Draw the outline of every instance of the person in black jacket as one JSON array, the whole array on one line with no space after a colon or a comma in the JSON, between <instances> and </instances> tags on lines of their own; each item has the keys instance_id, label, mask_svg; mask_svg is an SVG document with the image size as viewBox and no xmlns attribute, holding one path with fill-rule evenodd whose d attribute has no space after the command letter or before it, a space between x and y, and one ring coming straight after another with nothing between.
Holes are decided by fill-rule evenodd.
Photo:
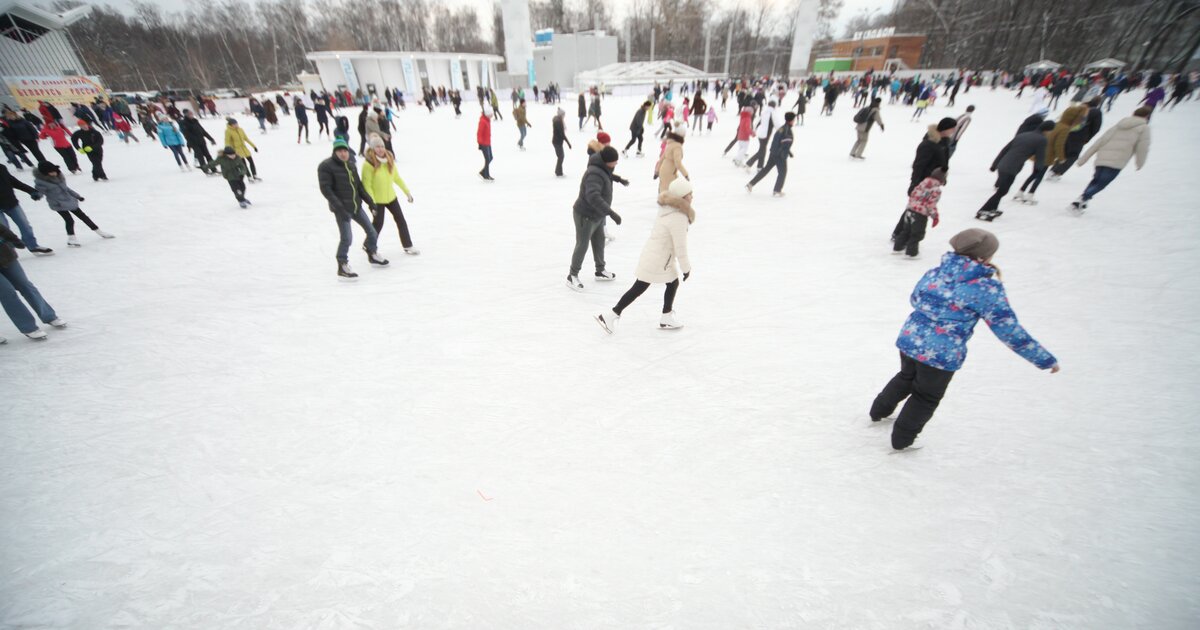
<instances>
[{"instance_id":1,"label":"person in black jacket","mask_svg":"<svg viewBox=\"0 0 1200 630\"><path fill-rule=\"evenodd\" d=\"M645 101L637 111L634 116L629 127L631 134L631 138L622 152L623 157L628 157L628 150L637 142L637 157L643 156L642 148L644 133L644 123L647 115L647 111L653 104L649 101Z\"/></svg>"},{"instance_id":2,"label":"person in black jacket","mask_svg":"<svg viewBox=\"0 0 1200 630\"><path fill-rule=\"evenodd\" d=\"M794 112L788 111L784 117L784 124L774 135L768 160L766 163L746 186L747 191L751 192L754 185L766 176L773 167L777 170L777 177L774 188L774 197L783 197L782 189L787 175L787 159L792 156L791 149L794 139L792 129L796 116Z\"/></svg>"},{"instance_id":3,"label":"person in black jacket","mask_svg":"<svg viewBox=\"0 0 1200 630\"><path fill-rule=\"evenodd\" d=\"M101 133L93 128L86 120L78 119L79 128L71 136L73 146L82 153L86 155L92 165L93 181L108 180L102 164L103 156L102 146L104 141Z\"/></svg>"},{"instance_id":4,"label":"person in black jacket","mask_svg":"<svg viewBox=\"0 0 1200 630\"><path fill-rule=\"evenodd\" d=\"M1050 109L1043 108L1024 119L1014 135L1031 131L1036 131L1046 119Z\"/></svg>"},{"instance_id":5,"label":"person in black jacket","mask_svg":"<svg viewBox=\"0 0 1200 630\"><path fill-rule=\"evenodd\" d=\"M1035 172L1044 166L1048 141L1046 135L1054 129L1055 125L1054 121L1044 121L1038 131L1023 132L1012 139L1001 151L994 160L990 170L998 173L994 193L977 212L976 219L992 221L1004 213L998 209L999 202L1009 191L1017 176L1031 157L1035 160Z\"/></svg>"},{"instance_id":6,"label":"person in black jacket","mask_svg":"<svg viewBox=\"0 0 1200 630\"><path fill-rule=\"evenodd\" d=\"M588 111L585 96L583 92L580 92L578 96L578 106L579 128L581 131L588 115Z\"/></svg>"},{"instance_id":7,"label":"person in black jacket","mask_svg":"<svg viewBox=\"0 0 1200 630\"><path fill-rule=\"evenodd\" d=\"M38 147L38 137L39 133L36 127L26 119L19 117L15 111L9 110L5 112L5 124L4 133L14 145L23 146L40 162L45 161L45 157Z\"/></svg>"},{"instance_id":8,"label":"person in black jacket","mask_svg":"<svg viewBox=\"0 0 1200 630\"><path fill-rule=\"evenodd\" d=\"M329 125L330 106L329 108L328 97L322 96L314 102L314 111L316 115L318 126L318 139L322 133L331 136Z\"/></svg>"},{"instance_id":9,"label":"person in black jacket","mask_svg":"<svg viewBox=\"0 0 1200 630\"><path fill-rule=\"evenodd\" d=\"M351 221L358 223L366 234L364 248L372 265L387 266L390 262L377 254L377 233L360 204L365 201L374 213L378 208L364 187L351 159L351 150L345 140L334 140L332 156L321 162L318 168L319 187L328 204L338 226L340 238L336 256L339 277L357 278L348 263L348 254L352 239Z\"/></svg>"},{"instance_id":10,"label":"person in black jacket","mask_svg":"<svg viewBox=\"0 0 1200 630\"><path fill-rule=\"evenodd\" d=\"M952 135L957 125L955 118L945 117L935 125L930 125L924 138L917 148L912 168L910 182L906 194L911 195L913 189L925 179L930 176L935 168L942 168L944 172L949 170L949 139Z\"/></svg>"},{"instance_id":11,"label":"person in black jacket","mask_svg":"<svg viewBox=\"0 0 1200 630\"><path fill-rule=\"evenodd\" d=\"M568 147L573 148L565 134L565 112L562 108L558 108L556 115L552 120L552 143L554 147L557 160L555 170L556 177L564 177L562 167L565 155L563 148L564 142Z\"/></svg>"},{"instance_id":12,"label":"person in black jacket","mask_svg":"<svg viewBox=\"0 0 1200 630\"><path fill-rule=\"evenodd\" d=\"M215 140L211 137L189 108L183 111L184 117L180 123L180 128L188 147L192 150L195 157L197 167L202 167L213 160L205 142L209 144L215 144Z\"/></svg>"},{"instance_id":13,"label":"person in black jacket","mask_svg":"<svg viewBox=\"0 0 1200 630\"><path fill-rule=\"evenodd\" d=\"M53 255L53 250L39 245L32 227L22 209L15 194L15 190L20 190L28 194L32 200L36 201L42 198L42 194L32 187L11 175L5 167L0 166L0 226L9 227L5 215L12 219L20 233L22 241L27 245L30 251L38 255Z\"/></svg>"},{"instance_id":14,"label":"person in black jacket","mask_svg":"<svg viewBox=\"0 0 1200 630\"><path fill-rule=\"evenodd\" d=\"M1055 181L1060 180L1062 176L1075 162L1081 153L1084 146L1097 135L1102 126L1103 116L1100 106L1102 102L1102 97L1095 97L1088 103L1089 107L1086 119L1079 128L1069 133L1065 144L1065 159L1051 167L1049 181Z\"/></svg>"},{"instance_id":15,"label":"person in black jacket","mask_svg":"<svg viewBox=\"0 0 1200 630\"><path fill-rule=\"evenodd\" d=\"M590 244L595 265L595 279L599 281L610 281L616 278L614 274L605 270L604 252L605 240L603 227L606 217L610 217L619 226L622 218L611 208L613 185L612 173L620 156L614 147L606 146L599 152L591 156L586 171L581 181L579 195L573 206L576 242L566 283L573 290L582 291L584 286L578 277L586 253Z\"/></svg>"},{"instance_id":16,"label":"person in black jacket","mask_svg":"<svg viewBox=\"0 0 1200 630\"><path fill-rule=\"evenodd\" d=\"M297 136L297 144L299 144L301 135L304 136L305 143L311 143L309 140L309 123L307 113L307 108L301 97L298 94L294 99L293 106L298 127Z\"/></svg>"},{"instance_id":17,"label":"person in black jacket","mask_svg":"<svg viewBox=\"0 0 1200 630\"><path fill-rule=\"evenodd\" d=\"M21 300L21 295L36 312L37 318L56 328L66 328L66 322L59 318L52 307L47 303L38 290L29 279L18 261L18 257L14 249L24 249L27 245L6 227L0 224L0 304L18 330L31 339L38 341L45 340L48 335L37 326L37 320ZM7 343L4 339L0 337L0 343Z\"/></svg>"}]
</instances>

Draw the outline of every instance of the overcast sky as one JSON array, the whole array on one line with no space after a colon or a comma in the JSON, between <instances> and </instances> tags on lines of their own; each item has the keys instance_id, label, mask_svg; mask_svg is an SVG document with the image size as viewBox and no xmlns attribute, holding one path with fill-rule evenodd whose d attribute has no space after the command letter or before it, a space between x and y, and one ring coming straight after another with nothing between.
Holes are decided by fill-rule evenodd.
<instances>
[{"instance_id":1,"label":"overcast sky","mask_svg":"<svg viewBox=\"0 0 1200 630\"><path fill-rule=\"evenodd\" d=\"M849 18L862 11L885 10L892 6L894 0L844 0L844 7L835 25L835 36L840 37ZM491 20L492 0L440 0L446 4L456 6L467 5L476 7L480 15L482 24L487 25ZM208 2L210 0L153 0L153 4L160 6L165 11L181 11L186 9L189 5ZM90 3L98 5L105 4L127 11L134 4L134 0L94 0ZM632 0L610 0L618 13L615 17L619 20L623 15L625 9ZM718 7L731 7L739 3L739 0L713 0ZM775 0L778 5L789 0ZM247 0L252 3L257 0Z\"/></svg>"}]
</instances>

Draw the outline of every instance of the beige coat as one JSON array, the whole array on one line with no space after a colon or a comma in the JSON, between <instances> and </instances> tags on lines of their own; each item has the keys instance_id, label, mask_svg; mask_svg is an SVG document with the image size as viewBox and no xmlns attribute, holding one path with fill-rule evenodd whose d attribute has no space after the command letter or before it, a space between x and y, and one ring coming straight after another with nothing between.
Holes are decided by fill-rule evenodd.
<instances>
[{"instance_id":1,"label":"beige coat","mask_svg":"<svg viewBox=\"0 0 1200 630\"><path fill-rule=\"evenodd\" d=\"M636 278L646 283L670 283L680 278L682 273L689 273L691 268L687 247L687 236L688 226L694 214L689 202L683 199L664 193L659 196L660 209L649 239L643 249L636 271Z\"/></svg>"},{"instance_id":2,"label":"beige coat","mask_svg":"<svg viewBox=\"0 0 1200 630\"><path fill-rule=\"evenodd\" d=\"M1145 163L1151 141L1151 136L1147 119L1135 116L1130 116L1120 121L1091 144L1078 160L1078 165L1083 166L1094 154L1096 158L1096 165L1117 169L1123 169L1132 157L1136 157L1136 167L1140 170Z\"/></svg>"},{"instance_id":3,"label":"beige coat","mask_svg":"<svg viewBox=\"0 0 1200 630\"><path fill-rule=\"evenodd\" d=\"M659 194L665 192L671 183L681 174L685 177L691 177L682 163L683 157L682 144L674 139L668 139L661 159L658 166L659 184Z\"/></svg>"}]
</instances>

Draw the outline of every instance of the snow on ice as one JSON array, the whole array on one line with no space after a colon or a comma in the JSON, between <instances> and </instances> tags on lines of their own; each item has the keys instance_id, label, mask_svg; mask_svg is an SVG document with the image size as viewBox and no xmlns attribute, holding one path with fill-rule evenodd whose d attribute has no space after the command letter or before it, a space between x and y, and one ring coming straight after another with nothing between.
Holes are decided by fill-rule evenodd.
<instances>
[{"instance_id":1,"label":"snow on ice","mask_svg":"<svg viewBox=\"0 0 1200 630\"><path fill-rule=\"evenodd\" d=\"M616 168L633 185L615 190L614 207L626 219L606 251L616 282L595 284L588 255L582 295L564 287L573 240L571 209L586 159L571 94L563 100L571 142L565 179L554 179L549 106L530 103L529 151L519 153L511 115L493 125L495 183L479 182L473 100L461 118L412 106L397 116L398 165L417 202L403 205L420 257L404 257L390 217L380 242L390 268L368 266L355 226L356 283L337 282L334 256L337 234L314 174L330 143L296 144L293 118L265 136L245 117L263 182L248 186L253 207L240 210L222 179L178 171L169 152L151 140L128 146L107 138L109 184L70 175L90 215L117 239L103 241L81 228L82 248L68 250L61 220L42 203L20 198L51 258L21 257L26 271L70 327L35 345L1 320L0 375L0 626L14 628L854 628L1191 628L1197 625L1200 461L1191 413L1198 400L1197 102L1153 117L1154 144L1145 170L1129 168L1076 219L1065 208L1091 178L1091 165L1042 184L1037 207L1003 202L997 261L1021 322L1063 362L1060 375L1041 372L1006 349L981 324L969 357L914 452L889 457L888 422L872 426L866 409L898 365L894 343L913 283L938 257L992 191L991 161L1027 113L1029 99L978 88L910 123L911 109L886 105L861 162L850 160L853 109L843 97L833 118L809 113L797 136L784 199L770 197L771 176L749 196L742 186L751 176L720 156L737 125L735 110L722 110L714 133L687 137L684 157L697 191L689 245L695 270L675 301L682 331L658 331L661 286L646 292L609 337L591 319L625 292L656 211L651 173L658 142ZM904 206L910 163L925 126L972 104L979 108L952 161L938 228L929 230L918 263L890 257L888 235ZM638 99L607 99L604 120L619 148ZM1124 95L1105 116L1105 129L1133 110L1137 96ZM223 122L207 119L208 131L220 139Z\"/></svg>"}]
</instances>

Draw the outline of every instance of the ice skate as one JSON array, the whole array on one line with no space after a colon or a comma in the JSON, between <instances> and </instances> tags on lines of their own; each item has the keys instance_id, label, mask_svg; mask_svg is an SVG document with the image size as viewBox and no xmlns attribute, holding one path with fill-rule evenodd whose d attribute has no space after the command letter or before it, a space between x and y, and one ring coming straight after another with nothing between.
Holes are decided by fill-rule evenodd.
<instances>
[{"instance_id":1,"label":"ice skate","mask_svg":"<svg viewBox=\"0 0 1200 630\"><path fill-rule=\"evenodd\" d=\"M338 266L338 276L340 277L353 279L358 277L357 273L353 272L348 262L340 262Z\"/></svg>"},{"instance_id":2,"label":"ice skate","mask_svg":"<svg viewBox=\"0 0 1200 630\"><path fill-rule=\"evenodd\" d=\"M629 157L628 153L628 149L623 149L621 153L622 157L627 158Z\"/></svg>"},{"instance_id":3,"label":"ice skate","mask_svg":"<svg viewBox=\"0 0 1200 630\"><path fill-rule=\"evenodd\" d=\"M785 193L781 191L776 191L778 192L773 192L773 197L780 198L785 196Z\"/></svg>"},{"instance_id":4,"label":"ice skate","mask_svg":"<svg viewBox=\"0 0 1200 630\"><path fill-rule=\"evenodd\" d=\"M38 329L29 333L25 333L25 336L35 341L45 341L47 338L47 334L43 331Z\"/></svg>"},{"instance_id":5,"label":"ice skate","mask_svg":"<svg viewBox=\"0 0 1200 630\"><path fill-rule=\"evenodd\" d=\"M1027 205L1035 206L1038 205L1038 201L1036 198L1034 193L1027 193L1023 202Z\"/></svg>"},{"instance_id":6,"label":"ice skate","mask_svg":"<svg viewBox=\"0 0 1200 630\"><path fill-rule=\"evenodd\" d=\"M597 314L594 318L605 331L608 334L613 334L620 318L621 317L611 310L605 313Z\"/></svg>"},{"instance_id":7,"label":"ice skate","mask_svg":"<svg viewBox=\"0 0 1200 630\"><path fill-rule=\"evenodd\" d=\"M241 200L243 201L238 202L240 207L244 209L248 207L251 204L247 201L245 200Z\"/></svg>"},{"instance_id":8,"label":"ice skate","mask_svg":"<svg viewBox=\"0 0 1200 630\"><path fill-rule=\"evenodd\" d=\"M753 188L753 184L748 184L744 186L747 192L748 193L752 193Z\"/></svg>"},{"instance_id":9,"label":"ice skate","mask_svg":"<svg viewBox=\"0 0 1200 630\"><path fill-rule=\"evenodd\" d=\"M37 256L47 256L55 254L52 249L44 247L29 248L30 252Z\"/></svg>"},{"instance_id":10,"label":"ice skate","mask_svg":"<svg viewBox=\"0 0 1200 630\"><path fill-rule=\"evenodd\" d=\"M660 319L659 325L660 329L666 330L673 329L678 329L683 327L683 325L677 322L674 318L674 312L672 311L667 313L663 313Z\"/></svg>"},{"instance_id":11,"label":"ice skate","mask_svg":"<svg viewBox=\"0 0 1200 630\"><path fill-rule=\"evenodd\" d=\"M1081 216L1083 215L1088 203L1082 196L1070 204L1069 209L1075 216Z\"/></svg>"},{"instance_id":12,"label":"ice skate","mask_svg":"<svg viewBox=\"0 0 1200 630\"><path fill-rule=\"evenodd\" d=\"M609 271L605 270L606 271L599 271L595 272L594 276L597 281L611 281L615 279L615 274Z\"/></svg>"},{"instance_id":13,"label":"ice skate","mask_svg":"<svg viewBox=\"0 0 1200 630\"><path fill-rule=\"evenodd\" d=\"M636 152L636 157L644 157L644 153L640 150Z\"/></svg>"},{"instance_id":14,"label":"ice skate","mask_svg":"<svg viewBox=\"0 0 1200 630\"><path fill-rule=\"evenodd\" d=\"M576 275L568 275L566 282L567 286L573 290L580 292L584 290L584 286Z\"/></svg>"},{"instance_id":15,"label":"ice skate","mask_svg":"<svg viewBox=\"0 0 1200 630\"><path fill-rule=\"evenodd\" d=\"M180 164L179 167L179 168L181 172L186 172L187 170L187 169L184 164Z\"/></svg>"},{"instance_id":16,"label":"ice skate","mask_svg":"<svg viewBox=\"0 0 1200 630\"><path fill-rule=\"evenodd\" d=\"M1055 182L1062 180L1062 175L1055 172L1051 172L1047 178L1048 181Z\"/></svg>"},{"instance_id":17,"label":"ice skate","mask_svg":"<svg viewBox=\"0 0 1200 630\"><path fill-rule=\"evenodd\" d=\"M55 319L48 323L53 327L61 329L65 328L69 325L65 321L60 318Z\"/></svg>"},{"instance_id":18,"label":"ice skate","mask_svg":"<svg viewBox=\"0 0 1200 630\"><path fill-rule=\"evenodd\" d=\"M102 238L106 239L110 239L115 238L115 236L100 229L97 229L93 231Z\"/></svg>"},{"instance_id":19,"label":"ice skate","mask_svg":"<svg viewBox=\"0 0 1200 630\"><path fill-rule=\"evenodd\" d=\"M68 246L75 248L81 247L81 245L78 241L77 237L74 235L68 235Z\"/></svg>"},{"instance_id":20,"label":"ice skate","mask_svg":"<svg viewBox=\"0 0 1200 630\"><path fill-rule=\"evenodd\" d=\"M420 254L420 250L414 247L404 247L404 253L408 255L415 256Z\"/></svg>"},{"instance_id":21,"label":"ice skate","mask_svg":"<svg viewBox=\"0 0 1200 630\"><path fill-rule=\"evenodd\" d=\"M998 210L994 210L990 211L978 211L975 218L984 221L991 222L1003 214L1003 212Z\"/></svg>"},{"instance_id":22,"label":"ice skate","mask_svg":"<svg viewBox=\"0 0 1200 630\"><path fill-rule=\"evenodd\" d=\"M380 256L377 251L375 252L368 252L368 259L371 264L379 266L388 266L390 261Z\"/></svg>"},{"instance_id":23,"label":"ice skate","mask_svg":"<svg viewBox=\"0 0 1200 630\"><path fill-rule=\"evenodd\" d=\"M921 259L919 254L915 254L909 255L910 254L906 254L902 257L906 260L913 261Z\"/></svg>"}]
</instances>

